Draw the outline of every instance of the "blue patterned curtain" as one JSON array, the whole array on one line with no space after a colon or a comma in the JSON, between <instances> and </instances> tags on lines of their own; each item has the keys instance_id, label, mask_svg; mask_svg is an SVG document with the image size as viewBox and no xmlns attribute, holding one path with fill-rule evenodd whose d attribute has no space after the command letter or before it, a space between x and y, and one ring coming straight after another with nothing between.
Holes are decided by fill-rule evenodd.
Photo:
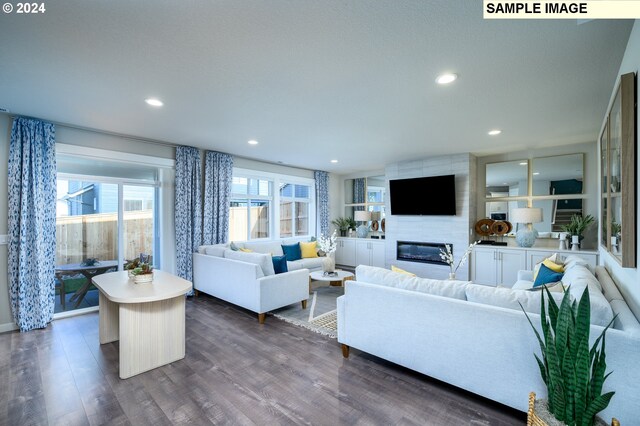
<instances>
[{"instance_id":1,"label":"blue patterned curtain","mask_svg":"<svg viewBox=\"0 0 640 426\"><path fill-rule=\"evenodd\" d=\"M365 178L357 178L353 180L353 203L365 203L366 197L366 182ZM365 209L364 206L357 206L353 209L357 211Z\"/></svg>"},{"instance_id":2,"label":"blue patterned curtain","mask_svg":"<svg viewBox=\"0 0 640 426\"><path fill-rule=\"evenodd\" d=\"M328 236L329 230L329 191L328 187L329 179L329 174L325 171L314 171L316 193L317 215L317 228L320 235Z\"/></svg>"},{"instance_id":3,"label":"blue patterned curtain","mask_svg":"<svg viewBox=\"0 0 640 426\"><path fill-rule=\"evenodd\" d=\"M233 173L233 157L228 154L217 152L207 151L205 158L204 206L203 223L203 244L211 244L226 243L228 239L229 218L231 190Z\"/></svg>"},{"instance_id":4,"label":"blue patterned curtain","mask_svg":"<svg viewBox=\"0 0 640 426\"><path fill-rule=\"evenodd\" d=\"M45 327L53 319L55 288L54 281L56 246L56 181L55 128L53 124L38 120L19 117L13 120L8 165L8 228L9 232L8 265L10 301L14 320L22 332Z\"/></svg>"},{"instance_id":5,"label":"blue patterned curtain","mask_svg":"<svg viewBox=\"0 0 640 426\"><path fill-rule=\"evenodd\" d=\"M201 162L199 149L193 147L179 146L176 150L175 204L176 250L176 269L179 276L192 282L192 255L202 243L202 208L201 201L202 197L201 188ZM190 291L189 295L194 294Z\"/></svg>"}]
</instances>

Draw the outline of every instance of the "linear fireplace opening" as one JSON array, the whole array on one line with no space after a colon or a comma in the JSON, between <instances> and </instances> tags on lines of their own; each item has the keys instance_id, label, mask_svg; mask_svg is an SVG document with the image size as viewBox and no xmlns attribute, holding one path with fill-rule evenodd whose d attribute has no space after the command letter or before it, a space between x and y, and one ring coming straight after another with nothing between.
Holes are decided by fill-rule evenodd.
<instances>
[{"instance_id":1,"label":"linear fireplace opening","mask_svg":"<svg viewBox=\"0 0 640 426\"><path fill-rule=\"evenodd\" d=\"M436 264L447 265L440 257L440 249L446 250L444 243L419 242L403 241L397 241L397 260L401 260L405 261ZM449 245L453 253L453 247L450 243Z\"/></svg>"}]
</instances>

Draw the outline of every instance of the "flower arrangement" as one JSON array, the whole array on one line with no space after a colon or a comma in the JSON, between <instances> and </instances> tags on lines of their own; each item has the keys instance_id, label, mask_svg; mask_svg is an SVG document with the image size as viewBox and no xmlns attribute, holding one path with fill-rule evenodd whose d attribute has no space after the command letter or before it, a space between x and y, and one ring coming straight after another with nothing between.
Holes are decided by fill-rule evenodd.
<instances>
[{"instance_id":1,"label":"flower arrangement","mask_svg":"<svg viewBox=\"0 0 640 426\"><path fill-rule=\"evenodd\" d=\"M337 240L336 231L334 230L333 234L329 237L319 236L318 241L318 248L322 251L328 255L335 252L337 247Z\"/></svg>"},{"instance_id":2,"label":"flower arrangement","mask_svg":"<svg viewBox=\"0 0 640 426\"><path fill-rule=\"evenodd\" d=\"M440 256L443 261L447 263L450 267L450 276L452 279L455 278L455 274L459 268L465 264L467 259L469 255L472 251L475 246L479 243L479 241L475 241L468 246L463 255L456 264L449 244L445 244L445 249L447 250L440 249Z\"/></svg>"}]
</instances>

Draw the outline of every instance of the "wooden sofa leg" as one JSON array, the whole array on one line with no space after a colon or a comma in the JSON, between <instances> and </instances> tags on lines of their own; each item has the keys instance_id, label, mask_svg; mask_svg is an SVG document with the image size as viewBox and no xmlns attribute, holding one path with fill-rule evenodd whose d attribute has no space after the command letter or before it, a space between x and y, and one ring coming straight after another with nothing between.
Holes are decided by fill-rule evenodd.
<instances>
[{"instance_id":1,"label":"wooden sofa leg","mask_svg":"<svg viewBox=\"0 0 640 426\"><path fill-rule=\"evenodd\" d=\"M301 301L302 309L306 309L307 307L307 300L303 300Z\"/></svg>"},{"instance_id":2,"label":"wooden sofa leg","mask_svg":"<svg viewBox=\"0 0 640 426\"><path fill-rule=\"evenodd\" d=\"M349 353L350 347L347 345L343 344L341 345L342 353L342 354L344 358L348 358L349 357Z\"/></svg>"},{"instance_id":3,"label":"wooden sofa leg","mask_svg":"<svg viewBox=\"0 0 640 426\"><path fill-rule=\"evenodd\" d=\"M198 297L200 293L199 290L194 290L194 297Z\"/></svg>"},{"instance_id":4,"label":"wooden sofa leg","mask_svg":"<svg viewBox=\"0 0 640 426\"><path fill-rule=\"evenodd\" d=\"M266 313L259 313L258 316L258 320L260 324L264 324L266 317Z\"/></svg>"}]
</instances>

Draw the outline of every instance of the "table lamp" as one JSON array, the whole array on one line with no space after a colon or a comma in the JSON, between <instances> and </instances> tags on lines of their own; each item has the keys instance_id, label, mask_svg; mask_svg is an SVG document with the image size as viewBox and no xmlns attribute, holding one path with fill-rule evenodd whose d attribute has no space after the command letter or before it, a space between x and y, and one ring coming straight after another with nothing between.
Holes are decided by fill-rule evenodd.
<instances>
[{"instance_id":1,"label":"table lamp","mask_svg":"<svg viewBox=\"0 0 640 426\"><path fill-rule=\"evenodd\" d=\"M368 211L355 211L354 218L355 222L364 222L359 226L357 228L356 233L359 238L367 238L369 230L366 224L371 218L371 213Z\"/></svg>"},{"instance_id":2,"label":"table lamp","mask_svg":"<svg viewBox=\"0 0 640 426\"><path fill-rule=\"evenodd\" d=\"M516 234L516 242L521 247L531 247L533 246L538 235L538 231L533 228L532 224L542 222L542 208L533 208L529 207L527 208L516 208L511 210L510 217L510 221L513 222L528 225L520 229Z\"/></svg>"}]
</instances>

